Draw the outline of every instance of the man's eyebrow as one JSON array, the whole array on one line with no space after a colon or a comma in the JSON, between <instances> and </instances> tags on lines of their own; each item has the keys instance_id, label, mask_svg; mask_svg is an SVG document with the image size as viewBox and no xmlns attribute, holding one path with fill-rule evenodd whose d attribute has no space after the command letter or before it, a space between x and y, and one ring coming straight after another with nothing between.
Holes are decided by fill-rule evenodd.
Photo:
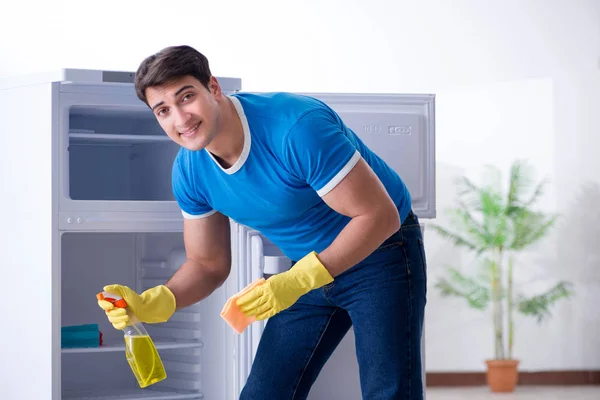
<instances>
[{"instance_id":1,"label":"man's eyebrow","mask_svg":"<svg viewBox=\"0 0 600 400\"><path fill-rule=\"evenodd\" d=\"M177 91L174 95L174 96L178 96L181 92L187 89L189 89L195 87L192 85L186 85L182 87L178 90Z\"/></svg>"},{"instance_id":2,"label":"man's eyebrow","mask_svg":"<svg viewBox=\"0 0 600 400\"><path fill-rule=\"evenodd\" d=\"M182 91L195 87L192 85L186 85L178 89L174 95L174 96L178 96ZM164 101L162 101L156 104L152 107L152 111L153 111L158 107L164 104Z\"/></svg>"},{"instance_id":3,"label":"man's eyebrow","mask_svg":"<svg viewBox=\"0 0 600 400\"><path fill-rule=\"evenodd\" d=\"M163 102L165 101L162 101L158 103L152 107L152 111L156 110L155 109L165 103Z\"/></svg>"}]
</instances>

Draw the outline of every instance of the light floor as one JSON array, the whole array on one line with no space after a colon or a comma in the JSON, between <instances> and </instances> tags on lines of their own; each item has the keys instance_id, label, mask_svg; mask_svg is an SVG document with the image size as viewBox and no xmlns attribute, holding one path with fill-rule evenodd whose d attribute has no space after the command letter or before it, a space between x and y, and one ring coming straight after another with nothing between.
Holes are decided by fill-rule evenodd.
<instances>
[{"instance_id":1,"label":"light floor","mask_svg":"<svg viewBox=\"0 0 600 400\"><path fill-rule=\"evenodd\" d=\"M600 386L595 386L590 385L586 386L518 386L514 393L491 393L486 386L474 387L446 388L427 388L426 393L426 400L531 400L535 399L546 400L600 400Z\"/></svg>"}]
</instances>

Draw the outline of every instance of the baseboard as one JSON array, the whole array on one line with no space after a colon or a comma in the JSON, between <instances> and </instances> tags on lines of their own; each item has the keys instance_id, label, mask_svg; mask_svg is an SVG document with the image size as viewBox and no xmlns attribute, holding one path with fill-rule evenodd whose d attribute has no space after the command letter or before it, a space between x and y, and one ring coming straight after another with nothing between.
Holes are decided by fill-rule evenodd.
<instances>
[{"instance_id":1,"label":"baseboard","mask_svg":"<svg viewBox=\"0 0 600 400\"><path fill-rule=\"evenodd\" d=\"M600 385L600 370L567 370L563 371L538 371L534 372L524 371L519 371L518 385ZM485 372L428 372L426 375L426 386L431 387L454 386L477 386L486 385L486 376Z\"/></svg>"}]
</instances>

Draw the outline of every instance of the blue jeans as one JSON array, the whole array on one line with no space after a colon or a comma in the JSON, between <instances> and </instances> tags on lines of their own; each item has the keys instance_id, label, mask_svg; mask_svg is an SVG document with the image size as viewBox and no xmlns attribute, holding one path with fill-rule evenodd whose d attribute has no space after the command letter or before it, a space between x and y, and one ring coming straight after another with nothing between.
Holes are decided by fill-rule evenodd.
<instances>
[{"instance_id":1,"label":"blue jeans","mask_svg":"<svg viewBox=\"0 0 600 400\"><path fill-rule=\"evenodd\" d=\"M306 399L313 384L322 368L352 325L354 329L362 395L367 400L412 400L423 399L423 386L421 372L421 349L420 345L426 298L426 260L418 217L411 212L402 224L401 228L363 261L336 277L333 283L305 294L291 307L270 318L262 335L251 371L240 398L244 400L288 400Z\"/></svg>"}]
</instances>

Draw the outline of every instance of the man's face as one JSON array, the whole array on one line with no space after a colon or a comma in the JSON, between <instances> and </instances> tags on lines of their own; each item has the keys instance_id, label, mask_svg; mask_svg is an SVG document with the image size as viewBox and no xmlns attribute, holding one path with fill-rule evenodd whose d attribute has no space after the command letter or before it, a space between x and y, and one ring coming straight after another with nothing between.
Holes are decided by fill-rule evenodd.
<instances>
[{"instance_id":1,"label":"man's face","mask_svg":"<svg viewBox=\"0 0 600 400\"><path fill-rule=\"evenodd\" d=\"M185 148L193 151L202 149L209 145L219 130L220 120L220 113L219 104L224 97L216 79L212 77L209 83L209 90L202 85L195 77L186 76L164 85L150 87L146 89L146 98L159 123L170 139Z\"/></svg>"}]
</instances>

